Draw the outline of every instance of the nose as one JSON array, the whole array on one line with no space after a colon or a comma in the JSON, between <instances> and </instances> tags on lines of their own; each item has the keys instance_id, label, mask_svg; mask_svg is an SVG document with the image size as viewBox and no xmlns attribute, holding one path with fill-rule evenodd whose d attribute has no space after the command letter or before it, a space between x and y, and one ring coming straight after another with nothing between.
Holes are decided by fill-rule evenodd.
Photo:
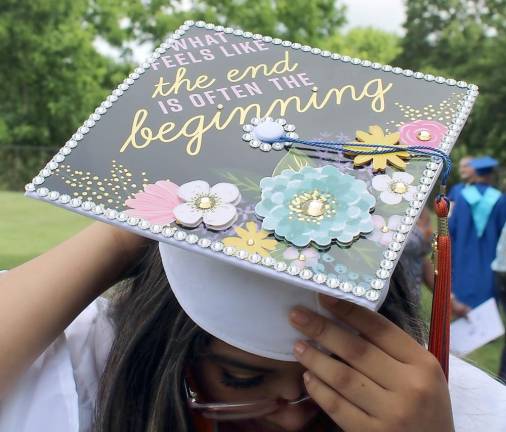
<instances>
[{"instance_id":1,"label":"nose","mask_svg":"<svg viewBox=\"0 0 506 432\"><path fill-rule=\"evenodd\" d=\"M284 406L277 411L266 418L268 422L277 426L287 432L299 432L305 429L305 428L314 418L318 411L317 407L314 405L306 403L298 406Z\"/></svg>"}]
</instances>

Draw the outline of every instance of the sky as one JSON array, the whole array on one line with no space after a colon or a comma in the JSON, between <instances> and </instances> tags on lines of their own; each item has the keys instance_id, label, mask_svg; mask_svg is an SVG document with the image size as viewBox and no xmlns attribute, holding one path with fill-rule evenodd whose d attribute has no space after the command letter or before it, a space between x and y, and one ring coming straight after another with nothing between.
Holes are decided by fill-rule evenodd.
<instances>
[{"instance_id":1,"label":"sky","mask_svg":"<svg viewBox=\"0 0 506 432\"><path fill-rule=\"evenodd\" d=\"M399 34L403 34L403 29L402 25L405 18L405 9L403 0L341 0L347 7L347 24L344 29L360 26L370 26ZM140 46L133 45L135 62L142 62L150 53L151 49L150 45ZM115 56L119 55L118 51L112 48L102 41L97 40L96 45L97 49L107 55Z\"/></svg>"},{"instance_id":2,"label":"sky","mask_svg":"<svg viewBox=\"0 0 506 432\"><path fill-rule=\"evenodd\" d=\"M347 14L348 24L345 28L361 26L370 26L393 32L399 34L403 33L402 25L405 18L405 8L403 0L341 0L347 7Z\"/></svg>"}]
</instances>

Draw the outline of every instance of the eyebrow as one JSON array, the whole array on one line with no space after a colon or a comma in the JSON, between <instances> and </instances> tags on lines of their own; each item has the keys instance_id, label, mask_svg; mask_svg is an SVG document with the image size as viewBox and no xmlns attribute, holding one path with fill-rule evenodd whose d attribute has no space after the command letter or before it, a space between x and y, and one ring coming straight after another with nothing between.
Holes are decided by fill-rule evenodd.
<instances>
[{"instance_id":1,"label":"eyebrow","mask_svg":"<svg viewBox=\"0 0 506 432\"><path fill-rule=\"evenodd\" d=\"M265 368L244 363L236 359L228 357L223 355L217 354L208 354L206 357L212 361L218 362L224 364L234 367L237 367L246 370L263 373L273 373L274 371L273 369Z\"/></svg>"}]
</instances>

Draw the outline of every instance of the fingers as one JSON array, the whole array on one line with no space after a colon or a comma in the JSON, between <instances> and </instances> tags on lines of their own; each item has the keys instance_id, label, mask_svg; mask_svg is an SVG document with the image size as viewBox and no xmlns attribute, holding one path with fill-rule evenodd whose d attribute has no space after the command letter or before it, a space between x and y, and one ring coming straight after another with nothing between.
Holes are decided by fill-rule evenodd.
<instances>
[{"instance_id":1,"label":"fingers","mask_svg":"<svg viewBox=\"0 0 506 432\"><path fill-rule=\"evenodd\" d=\"M409 335L385 317L378 313L359 306L351 302L343 301L327 296L320 296L321 304L335 316L335 318L357 330L362 337L368 340L390 356L401 362L410 364L416 362L418 356L425 352L425 349L420 345Z\"/></svg>"},{"instance_id":2,"label":"fingers","mask_svg":"<svg viewBox=\"0 0 506 432\"><path fill-rule=\"evenodd\" d=\"M355 432L372 430L371 423L375 421L363 411L351 403L338 393L323 382L318 377L307 371L304 375L304 380L307 391L309 395L325 412L334 422L346 432Z\"/></svg>"},{"instance_id":3,"label":"fingers","mask_svg":"<svg viewBox=\"0 0 506 432\"><path fill-rule=\"evenodd\" d=\"M368 378L345 364L328 356L304 342L300 341L294 346L294 354L298 361L308 369L328 386L336 391L348 401L359 408L366 413L378 418L383 410L388 409L387 402L385 395L386 390L379 386Z\"/></svg>"},{"instance_id":4,"label":"fingers","mask_svg":"<svg viewBox=\"0 0 506 432\"><path fill-rule=\"evenodd\" d=\"M295 308L290 314L291 323L301 332L337 356L356 370L384 388L391 389L398 379L395 375L395 371L398 370L399 362L386 354L377 347L363 338L339 327L326 318L304 308Z\"/></svg>"}]
</instances>

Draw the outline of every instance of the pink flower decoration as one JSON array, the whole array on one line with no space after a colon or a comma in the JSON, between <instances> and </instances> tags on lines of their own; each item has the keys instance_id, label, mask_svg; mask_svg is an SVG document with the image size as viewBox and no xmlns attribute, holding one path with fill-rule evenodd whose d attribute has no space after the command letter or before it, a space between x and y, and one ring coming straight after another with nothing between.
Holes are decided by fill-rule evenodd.
<instances>
[{"instance_id":1,"label":"pink flower decoration","mask_svg":"<svg viewBox=\"0 0 506 432\"><path fill-rule=\"evenodd\" d=\"M372 220L375 227L374 230L368 237L371 240L381 244L382 245L386 245L390 243L393 239L393 235L397 230L401 223L402 217L397 215L390 216L387 222L381 215L373 215Z\"/></svg>"},{"instance_id":2,"label":"pink flower decoration","mask_svg":"<svg viewBox=\"0 0 506 432\"><path fill-rule=\"evenodd\" d=\"M426 146L434 148L437 148L448 131L448 128L443 124L436 121L424 120L417 120L400 127L400 143L409 146Z\"/></svg>"},{"instance_id":3,"label":"pink flower decoration","mask_svg":"<svg viewBox=\"0 0 506 432\"><path fill-rule=\"evenodd\" d=\"M284 251L283 256L286 259L291 261L290 264L296 266L300 270L306 267L312 267L318 263L319 257L319 253L312 248L306 248L302 250L293 247L289 247Z\"/></svg>"},{"instance_id":4,"label":"pink flower decoration","mask_svg":"<svg viewBox=\"0 0 506 432\"><path fill-rule=\"evenodd\" d=\"M168 224L175 221L173 209L182 202L177 194L179 186L167 180L162 180L152 184L144 185L144 191L134 194L134 198L127 199L125 205L131 208L125 212L130 216L141 218L153 224Z\"/></svg>"}]
</instances>

